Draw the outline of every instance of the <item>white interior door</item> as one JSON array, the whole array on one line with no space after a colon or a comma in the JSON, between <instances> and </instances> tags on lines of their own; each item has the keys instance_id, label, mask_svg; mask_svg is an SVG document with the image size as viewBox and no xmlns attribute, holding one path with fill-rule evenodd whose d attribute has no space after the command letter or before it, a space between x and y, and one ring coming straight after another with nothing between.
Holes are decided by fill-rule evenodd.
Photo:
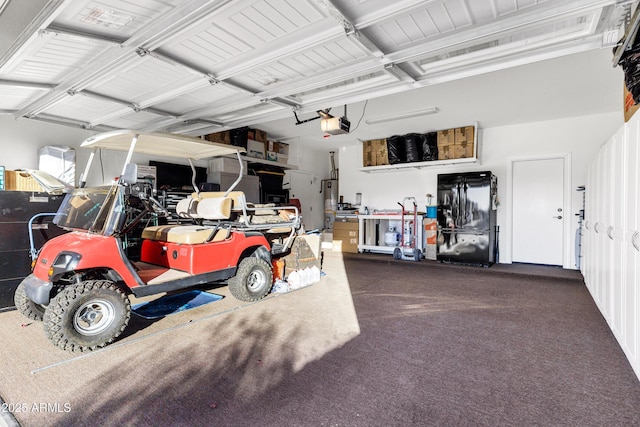
<instances>
[{"instance_id":1,"label":"white interior door","mask_svg":"<svg viewBox=\"0 0 640 427\"><path fill-rule=\"evenodd\" d=\"M301 215L305 230L311 230L317 228L322 229L324 220L323 215L323 200L320 191L320 185L314 173L308 171L296 170L287 170L285 173L285 181L289 183L283 187L290 189L290 198L295 198L299 199L302 207Z\"/></svg>"},{"instance_id":2,"label":"white interior door","mask_svg":"<svg viewBox=\"0 0 640 427\"><path fill-rule=\"evenodd\" d=\"M548 159L515 161L513 165L512 176L513 189L512 194L512 261L517 262L563 266L564 217L567 213L564 208L564 158L558 158Z\"/></svg>"}]
</instances>

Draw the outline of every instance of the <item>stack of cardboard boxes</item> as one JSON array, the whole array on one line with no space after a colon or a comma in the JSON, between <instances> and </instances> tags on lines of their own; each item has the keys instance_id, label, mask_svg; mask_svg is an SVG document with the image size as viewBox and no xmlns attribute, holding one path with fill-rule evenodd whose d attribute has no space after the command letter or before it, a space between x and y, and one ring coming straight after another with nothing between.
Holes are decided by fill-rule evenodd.
<instances>
[{"instance_id":1,"label":"stack of cardboard boxes","mask_svg":"<svg viewBox=\"0 0 640 427\"><path fill-rule=\"evenodd\" d=\"M388 158L387 143L386 139L377 139L375 140L363 141L363 166L373 166L388 165L389 163Z\"/></svg>"},{"instance_id":2,"label":"stack of cardboard boxes","mask_svg":"<svg viewBox=\"0 0 640 427\"><path fill-rule=\"evenodd\" d=\"M241 146L247 150L247 157L251 157L286 164L288 163L289 147L287 143L272 141L268 141L268 136L266 132L258 129L250 129L245 128L241 129L234 129L205 135L204 139L214 142L233 145Z\"/></svg>"},{"instance_id":3,"label":"stack of cardboard boxes","mask_svg":"<svg viewBox=\"0 0 640 427\"><path fill-rule=\"evenodd\" d=\"M336 218L333 224L333 250L350 253L358 253L359 225L357 218Z\"/></svg>"},{"instance_id":4,"label":"stack of cardboard boxes","mask_svg":"<svg viewBox=\"0 0 640 427\"><path fill-rule=\"evenodd\" d=\"M474 157L474 144L475 138L473 126L469 126L452 129L438 131L437 141L438 149L438 160L446 160L453 159L470 158Z\"/></svg>"}]
</instances>

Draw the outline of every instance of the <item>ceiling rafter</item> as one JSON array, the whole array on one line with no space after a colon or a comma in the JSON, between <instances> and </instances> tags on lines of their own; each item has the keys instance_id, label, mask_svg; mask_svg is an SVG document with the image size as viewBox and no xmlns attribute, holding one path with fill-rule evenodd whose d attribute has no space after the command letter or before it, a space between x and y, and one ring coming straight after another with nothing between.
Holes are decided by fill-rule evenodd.
<instances>
[{"instance_id":1,"label":"ceiling rafter","mask_svg":"<svg viewBox=\"0 0 640 427\"><path fill-rule=\"evenodd\" d=\"M115 66L123 64L128 56L135 52L141 46L151 46L166 40L188 27L191 23L199 21L215 13L217 9L225 5L228 1L201 1L190 2L177 7L160 19L145 27L135 35L121 44L110 48L96 61L79 72L70 76L50 93L36 100L17 112L17 116L34 116L68 96L68 91L88 85L93 81ZM202 16L201 14L207 6L214 6Z\"/></svg>"}]
</instances>

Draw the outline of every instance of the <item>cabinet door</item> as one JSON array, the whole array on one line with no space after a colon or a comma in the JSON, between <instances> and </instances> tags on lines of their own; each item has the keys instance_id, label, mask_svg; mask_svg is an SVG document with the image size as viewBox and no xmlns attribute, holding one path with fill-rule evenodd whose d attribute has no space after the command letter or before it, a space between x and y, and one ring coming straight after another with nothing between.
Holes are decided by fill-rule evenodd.
<instances>
[{"instance_id":1,"label":"cabinet door","mask_svg":"<svg viewBox=\"0 0 640 427\"><path fill-rule=\"evenodd\" d=\"M610 269L609 274L610 294L611 326L615 336L620 339L622 330L622 310L624 292L623 279L624 264L625 260L623 227L626 214L626 163L624 159L624 152L626 141L627 126L623 126L609 143L611 147L610 154L610 201L607 207L609 220L606 230L607 242L609 250L609 263Z\"/></svg>"},{"instance_id":2,"label":"cabinet door","mask_svg":"<svg viewBox=\"0 0 640 427\"><path fill-rule=\"evenodd\" d=\"M609 214L608 205L610 202L610 192L608 191L610 187L610 157L611 147L608 142L602 149L598 158L599 168L599 175L601 178L601 185L598 196L598 204L596 207L597 217L594 226L594 231L596 235L597 270L596 293L595 299L604 317L609 324L610 321L609 317L610 313L609 304L610 299L608 294L610 285L609 281L609 243L606 234L606 230L609 219Z\"/></svg>"},{"instance_id":3,"label":"cabinet door","mask_svg":"<svg viewBox=\"0 0 640 427\"><path fill-rule=\"evenodd\" d=\"M640 272L640 237L637 233L640 226L640 221L638 220L640 199L638 193L640 189L639 181L640 177L640 155L638 147L640 140L640 122L636 119L629 123L627 138L624 145L623 156L625 163L625 209L626 213L623 226L625 263L622 278L623 288L623 348L637 373L640 377L640 357L638 353L640 342L640 329L638 325L640 318L640 293L638 289L640 282L639 278Z\"/></svg>"},{"instance_id":4,"label":"cabinet door","mask_svg":"<svg viewBox=\"0 0 640 427\"><path fill-rule=\"evenodd\" d=\"M592 295L595 293L595 247L593 227L595 220L595 214L594 212L597 201L596 195L598 190L598 180L596 180L597 166L597 162L592 160L587 171L587 181L585 189L585 215L583 227L583 242L582 246L583 260L581 267L587 287Z\"/></svg>"}]
</instances>

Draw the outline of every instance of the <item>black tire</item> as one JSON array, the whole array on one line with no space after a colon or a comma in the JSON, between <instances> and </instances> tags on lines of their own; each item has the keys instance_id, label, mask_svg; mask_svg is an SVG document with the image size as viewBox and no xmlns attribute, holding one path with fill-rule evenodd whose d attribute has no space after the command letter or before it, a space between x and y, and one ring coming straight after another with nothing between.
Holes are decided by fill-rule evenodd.
<instances>
[{"instance_id":1,"label":"black tire","mask_svg":"<svg viewBox=\"0 0 640 427\"><path fill-rule=\"evenodd\" d=\"M414 248L413 252L414 257L414 261L420 261L422 258L422 252L420 249L416 248Z\"/></svg>"},{"instance_id":2,"label":"black tire","mask_svg":"<svg viewBox=\"0 0 640 427\"><path fill-rule=\"evenodd\" d=\"M399 248L395 248L393 254L394 261L395 260L400 260L402 257L402 250Z\"/></svg>"},{"instance_id":3,"label":"black tire","mask_svg":"<svg viewBox=\"0 0 640 427\"><path fill-rule=\"evenodd\" d=\"M84 352L97 349L113 342L124 330L129 322L131 309L129 298L112 282L104 280L88 280L75 285L65 287L51 301L44 313L44 326L47 338L55 345L64 350L74 352Z\"/></svg>"},{"instance_id":4,"label":"black tire","mask_svg":"<svg viewBox=\"0 0 640 427\"><path fill-rule=\"evenodd\" d=\"M41 321L42 322L45 310L45 306L37 304L32 301L27 297L23 283L20 283L16 290L14 294L14 302L16 307L23 315L32 320Z\"/></svg>"},{"instance_id":5,"label":"black tire","mask_svg":"<svg viewBox=\"0 0 640 427\"><path fill-rule=\"evenodd\" d=\"M263 298L270 292L273 282L273 278L271 266L268 262L260 258L254 257L249 257L242 260L239 265L235 276L228 280L229 289L231 293L236 299L249 302L258 300Z\"/></svg>"}]
</instances>

